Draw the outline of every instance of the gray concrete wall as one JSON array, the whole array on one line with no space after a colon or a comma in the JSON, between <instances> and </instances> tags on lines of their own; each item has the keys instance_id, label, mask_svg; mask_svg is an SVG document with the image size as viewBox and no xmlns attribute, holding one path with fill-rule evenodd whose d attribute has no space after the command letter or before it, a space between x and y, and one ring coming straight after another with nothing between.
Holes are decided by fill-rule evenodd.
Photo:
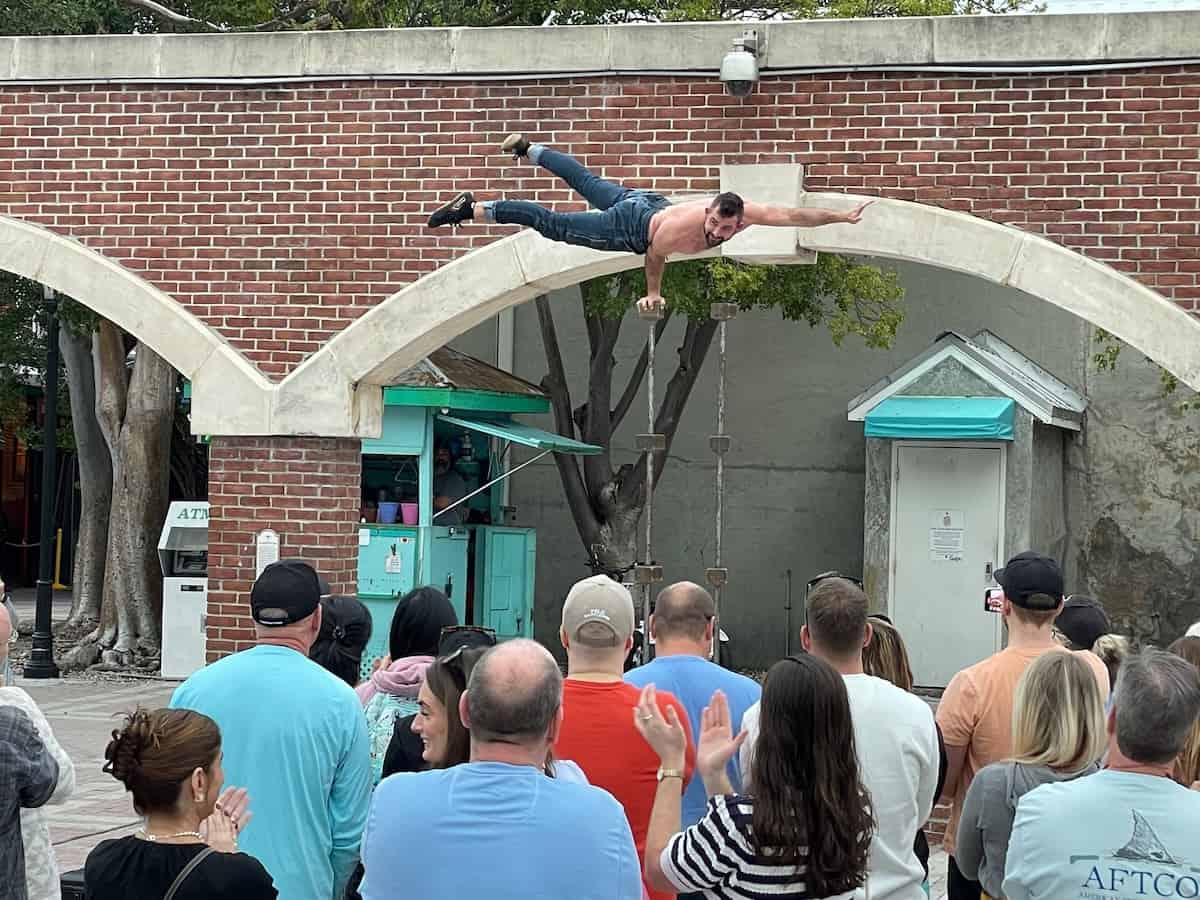
<instances>
[{"instance_id":1,"label":"gray concrete wall","mask_svg":"<svg viewBox=\"0 0 1200 900\"><path fill-rule=\"evenodd\" d=\"M1200 577L1200 413L1176 414L1177 399L1162 399L1156 369L1128 350L1115 374L1094 372L1092 332L1087 323L1027 295L947 271L904 263L896 268L907 291L905 320L892 350L876 352L851 341L835 349L825 331L782 322L768 312L742 315L730 327L728 431L734 436L728 463L726 558L732 573L725 604L725 626L733 637L733 663L760 666L784 653L786 576L791 571L794 603L792 636L799 626L804 581L822 570L863 571L866 447L861 424L846 422L846 403L851 397L928 346L945 329L970 335L985 327L1092 399L1083 435L1056 438L1057 429L1035 429L1027 415L1017 417L1025 455L1009 453L1010 488L1024 470L1029 507L1011 511L1007 544L1015 550L1033 546L1063 554L1070 591L1093 591L1114 609L1120 622L1141 637L1174 635L1200 608L1191 587ZM701 579L713 553L714 465L706 440L715 425L716 360L714 351L699 379L656 498L656 552L668 579ZM560 602L571 582L586 573L585 558L552 464L538 464L515 476L512 497L522 523L539 528L536 628L540 638L554 642ZM576 289L554 296L559 335L576 403L581 396L588 349ZM516 309L516 373L537 383L546 372L534 307L529 304ZM618 379L629 371L642 346L645 330L631 315L617 350ZM634 460L633 435L645 426L641 401L614 440L614 463ZM495 329L491 324L454 343L462 349L494 361ZM673 326L660 346L659 383L668 376L681 326ZM1049 461L1033 474L1032 453ZM1065 456L1064 473L1055 470L1055 452ZM866 572L869 588L879 573Z\"/></svg>"},{"instance_id":2,"label":"gray concrete wall","mask_svg":"<svg viewBox=\"0 0 1200 900\"><path fill-rule=\"evenodd\" d=\"M564 73L682 72L710 78L747 23L727 22L500 28L398 29L273 33L0 37L0 82L131 82L282 81L390 77L426 77L476 75L537 78ZM1200 10L1114 14L914 17L910 18L756 22L761 41L760 70L765 73L803 69L886 68L900 66L974 67L986 65L1065 66L1085 62L1182 59L1195 57L1194 36L1200 28Z\"/></svg>"}]
</instances>

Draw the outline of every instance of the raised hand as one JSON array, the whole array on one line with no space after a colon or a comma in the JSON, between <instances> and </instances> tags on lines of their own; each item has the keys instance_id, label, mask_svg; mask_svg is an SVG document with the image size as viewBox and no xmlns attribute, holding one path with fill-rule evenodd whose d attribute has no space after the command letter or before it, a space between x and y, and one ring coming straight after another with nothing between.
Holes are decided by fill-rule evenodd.
<instances>
[{"instance_id":1,"label":"raised hand","mask_svg":"<svg viewBox=\"0 0 1200 900\"><path fill-rule=\"evenodd\" d=\"M701 726L696 755L696 767L706 782L724 775L728 764L748 735L744 729L734 737L727 699L722 691L717 690L702 713Z\"/></svg>"},{"instance_id":2,"label":"raised hand","mask_svg":"<svg viewBox=\"0 0 1200 900\"><path fill-rule=\"evenodd\" d=\"M861 220L863 211L875 202L874 199L863 203L847 213L846 212L844 221L849 224L858 224Z\"/></svg>"},{"instance_id":3,"label":"raised hand","mask_svg":"<svg viewBox=\"0 0 1200 900\"><path fill-rule=\"evenodd\" d=\"M239 832L247 826L253 815L248 809L249 799L246 789L229 787L224 790L215 804L213 812L200 827L207 844L220 852L238 852L237 839Z\"/></svg>"},{"instance_id":4,"label":"raised hand","mask_svg":"<svg viewBox=\"0 0 1200 900\"><path fill-rule=\"evenodd\" d=\"M657 705L655 685L649 684L642 689L637 705L633 709L635 727L659 757L662 768L682 770L685 766L687 736L674 708L668 706L666 718Z\"/></svg>"}]
</instances>

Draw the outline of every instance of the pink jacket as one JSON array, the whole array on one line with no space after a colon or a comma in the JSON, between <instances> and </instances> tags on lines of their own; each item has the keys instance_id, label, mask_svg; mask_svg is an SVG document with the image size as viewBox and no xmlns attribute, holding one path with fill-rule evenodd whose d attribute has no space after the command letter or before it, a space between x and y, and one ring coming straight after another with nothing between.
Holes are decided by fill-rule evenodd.
<instances>
[{"instance_id":1,"label":"pink jacket","mask_svg":"<svg viewBox=\"0 0 1200 900\"><path fill-rule=\"evenodd\" d=\"M412 656L393 661L386 669L376 670L369 679L361 684L355 689L364 708L377 693L382 692L399 697L416 699L427 668L435 661L432 656Z\"/></svg>"}]
</instances>

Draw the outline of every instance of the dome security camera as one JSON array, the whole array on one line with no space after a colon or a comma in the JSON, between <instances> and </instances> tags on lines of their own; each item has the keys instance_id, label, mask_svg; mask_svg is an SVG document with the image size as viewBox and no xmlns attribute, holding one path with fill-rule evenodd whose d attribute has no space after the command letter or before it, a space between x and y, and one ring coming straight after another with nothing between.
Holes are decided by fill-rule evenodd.
<instances>
[{"instance_id":1,"label":"dome security camera","mask_svg":"<svg viewBox=\"0 0 1200 900\"><path fill-rule=\"evenodd\" d=\"M733 42L733 49L723 57L720 72L720 80L724 85L726 93L736 97L744 97L749 95L759 78L758 61L757 57L758 47L757 32L749 30Z\"/></svg>"}]
</instances>

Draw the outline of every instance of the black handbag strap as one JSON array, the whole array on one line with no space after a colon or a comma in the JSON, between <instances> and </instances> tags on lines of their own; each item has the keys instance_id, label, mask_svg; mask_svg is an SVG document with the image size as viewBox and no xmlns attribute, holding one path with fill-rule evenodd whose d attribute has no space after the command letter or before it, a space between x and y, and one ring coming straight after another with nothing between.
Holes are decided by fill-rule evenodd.
<instances>
[{"instance_id":1,"label":"black handbag strap","mask_svg":"<svg viewBox=\"0 0 1200 900\"><path fill-rule=\"evenodd\" d=\"M206 846L199 854L195 855L179 873L164 896L164 900L173 900L178 890L190 874L210 855L215 852L212 847Z\"/></svg>"}]
</instances>

